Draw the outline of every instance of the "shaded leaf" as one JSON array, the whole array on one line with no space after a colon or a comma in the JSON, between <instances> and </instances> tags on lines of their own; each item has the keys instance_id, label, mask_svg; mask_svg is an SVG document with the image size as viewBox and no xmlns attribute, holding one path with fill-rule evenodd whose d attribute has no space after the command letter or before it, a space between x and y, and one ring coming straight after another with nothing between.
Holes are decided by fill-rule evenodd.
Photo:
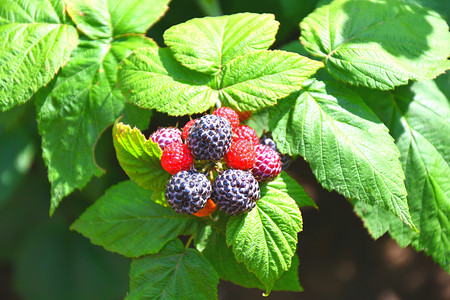
<instances>
[{"instance_id":1,"label":"shaded leaf","mask_svg":"<svg viewBox=\"0 0 450 300\"><path fill-rule=\"evenodd\" d=\"M108 189L105 194L86 210L71 226L71 230L75 230L90 239L93 244L100 245L109 251L116 252L128 257L138 257L142 255L157 253L169 241L175 238L196 220L191 216L177 213L171 208L164 207L151 201L152 192L139 187L133 181L125 181Z\"/></svg>"},{"instance_id":2,"label":"shaded leaf","mask_svg":"<svg viewBox=\"0 0 450 300\"><path fill-rule=\"evenodd\" d=\"M428 9L396 0L365 0L361 1L343 0L336 0L327 5L321 6L302 21L301 26L302 35L301 40L307 50L323 59L329 72L337 79L357 85L362 85L372 88L387 90L399 85L407 84L408 80L431 79L444 72L450 65L447 59L450 53L450 35L447 24L440 15Z\"/></svg>"},{"instance_id":3,"label":"shaded leaf","mask_svg":"<svg viewBox=\"0 0 450 300\"><path fill-rule=\"evenodd\" d=\"M450 169L450 152L447 139L450 134L450 106L446 95L441 92L434 81L421 81L413 84L409 87L400 88L391 93L386 93L370 91L360 91L366 101L385 123L389 128L391 134L395 139L401 154L400 160L406 175L405 183L408 194L408 202L413 222L418 228L418 233L406 230L404 225L396 220L392 214L377 207L366 206L360 203L355 203L355 210L363 219L371 235L377 238L387 231L403 246L411 244L416 249L430 255L449 273L450 261L450 183L449 179Z\"/></svg>"},{"instance_id":4,"label":"shaded leaf","mask_svg":"<svg viewBox=\"0 0 450 300\"><path fill-rule=\"evenodd\" d=\"M219 282L219 278L210 263L197 250L190 248L184 249L183 244L177 239L170 242L162 249L160 253L133 260L130 269L130 292L127 299L217 299L217 285Z\"/></svg>"}]
</instances>

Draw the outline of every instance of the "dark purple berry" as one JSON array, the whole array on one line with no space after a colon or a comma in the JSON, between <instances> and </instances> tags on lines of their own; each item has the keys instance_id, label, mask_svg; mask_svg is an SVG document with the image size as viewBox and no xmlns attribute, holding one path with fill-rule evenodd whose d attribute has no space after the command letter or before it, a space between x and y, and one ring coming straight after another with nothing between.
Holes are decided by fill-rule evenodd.
<instances>
[{"instance_id":1,"label":"dark purple berry","mask_svg":"<svg viewBox=\"0 0 450 300\"><path fill-rule=\"evenodd\" d=\"M211 198L220 210L230 215L235 215L249 211L255 207L256 203L260 198L260 191L258 182L250 172L236 169L228 169L218 176L213 183L213 190Z\"/></svg>"},{"instance_id":2,"label":"dark purple berry","mask_svg":"<svg viewBox=\"0 0 450 300\"><path fill-rule=\"evenodd\" d=\"M167 185L165 196L172 208L179 213L190 214L196 213L204 207L211 196L212 189L211 184L205 175L192 170L190 171L181 171L171 177Z\"/></svg>"},{"instance_id":3,"label":"dark purple berry","mask_svg":"<svg viewBox=\"0 0 450 300\"><path fill-rule=\"evenodd\" d=\"M217 161L223 158L230 148L232 139L232 128L229 121L221 116L209 115L205 115L196 121L189 130L189 133L187 137L187 144L196 160L208 160Z\"/></svg>"}]
</instances>

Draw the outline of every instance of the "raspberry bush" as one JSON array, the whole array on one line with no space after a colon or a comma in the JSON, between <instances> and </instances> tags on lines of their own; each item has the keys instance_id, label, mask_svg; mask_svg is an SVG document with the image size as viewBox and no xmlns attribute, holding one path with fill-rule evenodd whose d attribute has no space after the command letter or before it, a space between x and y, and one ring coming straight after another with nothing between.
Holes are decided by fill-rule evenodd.
<instances>
[{"instance_id":1,"label":"raspberry bush","mask_svg":"<svg viewBox=\"0 0 450 300\"><path fill-rule=\"evenodd\" d=\"M448 79L450 40L445 13L438 6L428 7L431 1L363 0L313 1L315 8L303 9L295 28L301 32L298 40L288 42L289 21L298 10L286 8L279 14L240 13L223 15L218 1L196 1L209 16L191 19L169 27L162 32L147 30L169 9L169 0L105 1L62 0L34 1L0 1L0 111L6 111L30 100L34 102L39 133L42 139L42 153L51 186L50 216L54 214L62 199L103 173L94 154L99 138L112 123L113 148L119 164L129 179L112 186L69 227L82 234L94 244L132 259L128 298L217 299L217 285L220 278L242 286L262 289L267 296L273 290L301 291L298 275L299 260L296 254L299 234L303 228L301 207L317 205L288 173L290 164L297 158L306 160L318 182L327 190L333 190L347 198L371 235L376 239L387 233L402 246L410 245L428 255L448 273L450 264L450 154L447 140L450 135L450 115ZM148 130L156 115L166 118L169 125L152 124L154 131ZM5 174L1 182L13 182Z\"/></svg>"}]
</instances>

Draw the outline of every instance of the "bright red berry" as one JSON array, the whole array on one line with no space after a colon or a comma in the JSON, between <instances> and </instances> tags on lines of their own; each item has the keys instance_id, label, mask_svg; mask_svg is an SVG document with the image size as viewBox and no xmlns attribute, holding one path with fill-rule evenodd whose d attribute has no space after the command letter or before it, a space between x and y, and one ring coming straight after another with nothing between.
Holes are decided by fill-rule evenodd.
<instances>
[{"instance_id":1,"label":"bright red berry","mask_svg":"<svg viewBox=\"0 0 450 300\"><path fill-rule=\"evenodd\" d=\"M210 199L209 199L204 207L196 213L193 213L194 216L201 217L205 217L213 213L217 208L216 204Z\"/></svg>"},{"instance_id":2,"label":"bright red berry","mask_svg":"<svg viewBox=\"0 0 450 300\"><path fill-rule=\"evenodd\" d=\"M280 174L282 169L282 165L279 154L275 151L269 147L265 145L257 145L255 148L256 157L254 166L251 171L255 178L259 181L268 181L272 180Z\"/></svg>"},{"instance_id":3,"label":"bright red berry","mask_svg":"<svg viewBox=\"0 0 450 300\"><path fill-rule=\"evenodd\" d=\"M230 149L224 158L229 168L236 169L244 170L248 170L252 168L255 162L255 148L251 141L243 139L238 138L233 140Z\"/></svg>"},{"instance_id":4,"label":"bright red berry","mask_svg":"<svg viewBox=\"0 0 450 300\"><path fill-rule=\"evenodd\" d=\"M245 111L241 112L237 111L236 113L237 113L241 122L245 121L245 120L249 119L252 113L252 111Z\"/></svg>"},{"instance_id":5,"label":"bright red berry","mask_svg":"<svg viewBox=\"0 0 450 300\"><path fill-rule=\"evenodd\" d=\"M259 139L254 129L246 125L242 125L238 127L237 127L234 132L237 137L238 138L245 139L251 141L253 144L255 146L259 144Z\"/></svg>"},{"instance_id":6,"label":"bright red berry","mask_svg":"<svg viewBox=\"0 0 450 300\"><path fill-rule=\"evenodd\" d=\"M193 125L197 119L192 119L194 120L191 120L187 123L186 124L183 128L182 137L183 140L186 141L188 133L189 133L189 130Z\"/></svg>"},{"instance_id":7,"label":"bright red berry","mask_svg":"<svg viewBox=\"0 0 450 300\"><path fill-rule=\"evenodd\" d=\"M180 142L175 142L165 147L161 159L161 164L164 170L168 172L173 175L181 171L186 171L191 169L193 165L194 160L190 150L186 145Z\"/></svg>"},{"instance_id":8,"label":"bright red berry","mask_svg":"<svg viewBox=\"0 0 450 300\"><path fill-rule=\"evenodd\" d=\"M239 123L240 123L238 114L233 110L231 108L225 107L220 107L213 112L213 115L220 116L226 118L230 123L234 131L239 125Z\"/></svg>"}]
</instances>

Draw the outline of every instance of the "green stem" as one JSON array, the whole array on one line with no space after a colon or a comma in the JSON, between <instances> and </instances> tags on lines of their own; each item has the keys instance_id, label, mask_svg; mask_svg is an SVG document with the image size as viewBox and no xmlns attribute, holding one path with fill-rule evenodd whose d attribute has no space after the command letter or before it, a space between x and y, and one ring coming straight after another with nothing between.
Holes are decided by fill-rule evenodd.
<instances>
[{"instance_id":1,"label":"green stem","mask_svg":"<svg viewBox=\"0 0 450 300\"><path fill-rule=\"evenodd\" d=\"M197 0L197 2L200 8L206 16L219 16L223 15L222 9L221 9L220 5L219 0Z\"/></svg>"},{"instance_id":2,"label":"green stem","mask_svg":"<svg viewBox=\"0 0 450 300\"><path fill-rule=\"evenodd\" d=\"M195 236L191 235L188 240L185 246L185 249L188 249L194 237Z\"/></svg>"}]
</instances>

